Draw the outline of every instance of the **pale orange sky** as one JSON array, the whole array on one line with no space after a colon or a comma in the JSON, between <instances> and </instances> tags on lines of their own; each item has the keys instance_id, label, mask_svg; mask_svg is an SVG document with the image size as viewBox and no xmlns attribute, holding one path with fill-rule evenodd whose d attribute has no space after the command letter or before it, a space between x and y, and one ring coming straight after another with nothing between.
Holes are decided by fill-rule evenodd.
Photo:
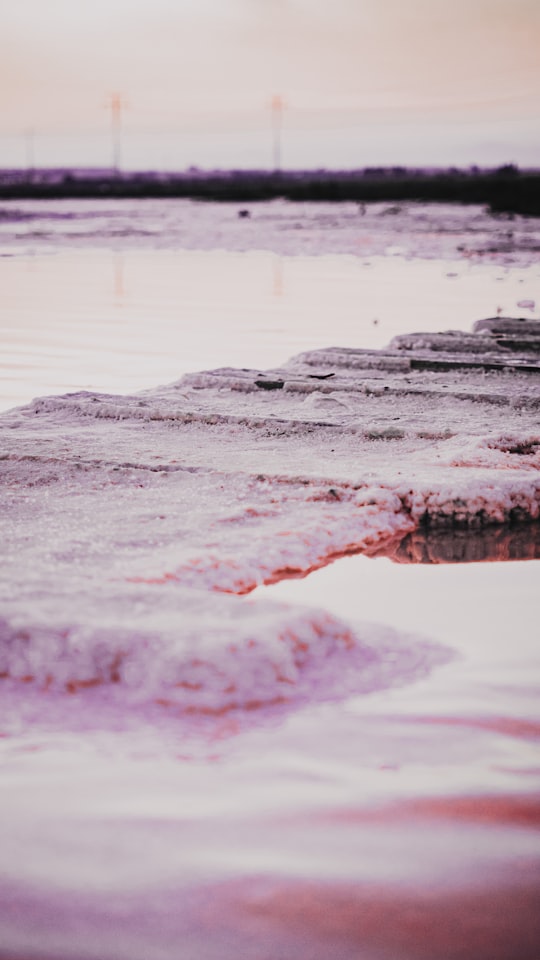
<instances>
[{"instance_id":1,"label":"pale orange sky","mask_svg":"<svg viewBox=\"0 0 540 960\"><path fill-rule=\"evenodd\" d=\"M540 99L540 3L536 0L280 0L95 0L81 5L69 0L1 0L0 61L0 142L3 164L24 163L24 130L32 129L36 163L109 162L108 115L104 105L110 92L118 89L130 103L123 117L123 154L127 166L201 164L206 166L263 165L269 163L269 98L278 91L286 101L283 136L283 163L298 166L354 166L378 162L464 162L517 162L540 165L539 103Z\"/></svg>"}]
</instances>

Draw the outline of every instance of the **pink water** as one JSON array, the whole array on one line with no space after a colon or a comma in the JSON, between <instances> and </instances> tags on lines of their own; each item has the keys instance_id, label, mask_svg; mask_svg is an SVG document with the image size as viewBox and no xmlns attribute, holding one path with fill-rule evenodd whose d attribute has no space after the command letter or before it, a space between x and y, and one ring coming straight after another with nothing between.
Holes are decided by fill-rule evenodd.
<instances>
[{"instance_id":1,"label":"pink water","mask_svg":"<svg viewBox=\"0 0 540 960\"><path fill-rule=\"evenodd\" d=\"M324 606L353 622L359 617L417 632L453 648L454 660L398 688L335 702L304 704L286 713L271 707L199 717L153 708L127 712L111 707L90 713L84 700L28 690L10 693L2 740L3 786L1 799L2 927L5 957L319 957L519 957L535 958L538 940L539 778L540 696L536 621L538 562L396 567L388 559L346 558L304 580L258 589L275 598Z\"/></svg>"}]
</instances>

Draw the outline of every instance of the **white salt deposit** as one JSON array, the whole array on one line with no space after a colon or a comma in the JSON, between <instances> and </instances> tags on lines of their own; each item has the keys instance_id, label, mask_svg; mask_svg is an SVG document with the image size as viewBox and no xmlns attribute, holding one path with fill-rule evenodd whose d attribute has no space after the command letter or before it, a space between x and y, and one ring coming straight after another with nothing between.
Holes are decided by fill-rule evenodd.
<instances>
[{"instance_id":1,"label":"white salt deposit","mask_svg":"<svg viewBox=\"0 0 540 960\"><path fill-rule=\"evenodd\" d=\"M370 256L448 258L465 261L486 257L497 263L534 263L538 253L539 231L537 218L509 214L493 215L483 206L415 202L358 204L353 202L336 204L278 200L251 204L248 218L239 218L237 204L176 200L91 200L53 201L3 201L0 220L0 241L6 249L56 250L60 245L123 248L173 248L207 250L226 249L230 251L269 250L285 255L340 253L361 257Z\"/></svg>"},{"instance_id":2,"label":"white salt deposit","mask_svg":"<svg viewBox=\"0 0 540 960\"><path fill-rule=\"evenodd\" d=\"M491 321L478 333L418 334L396 338L385 352L334 348L302 354L270 372L226 369L190 375L169 386L124 397L87 393L39 399L2 417L5 569L0 669L5 677L70 691L107 684L126 702L153 700L193 709L219 710L391 685L441 659L431 648L408 639L409 659L401 657L399 638L345 624L327 614L221 596L248 592L258 584L305 573L339 555L356 551L376 552L423 524L456 526L538 519L540 508L537 331L503 319Z\"/></svg>"}]
</instances>

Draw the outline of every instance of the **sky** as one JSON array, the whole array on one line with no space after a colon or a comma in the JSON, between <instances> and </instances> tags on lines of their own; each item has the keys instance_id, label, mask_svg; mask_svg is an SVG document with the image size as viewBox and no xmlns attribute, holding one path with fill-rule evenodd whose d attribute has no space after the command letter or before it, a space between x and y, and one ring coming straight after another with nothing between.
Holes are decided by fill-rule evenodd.
<instances>
[{"instance_id":1,"label":"sky","mask_svg":"<svg viewBox=\"0 0 540 960\"><path fill-rule=\"evenodd\" d=\"M283 99L279 139L281 165L292 168L352 168L370 165L493 165L509 162L540 167L540 0L255 0L58 0L0 0L0 166L109 165L114 157L110 97L115 91L123 97L120 162L125 169L184 169L193 164L204 168L271 167L275 164L276 133L271 103L276 94Z\"/></svg>"}]
</instances>

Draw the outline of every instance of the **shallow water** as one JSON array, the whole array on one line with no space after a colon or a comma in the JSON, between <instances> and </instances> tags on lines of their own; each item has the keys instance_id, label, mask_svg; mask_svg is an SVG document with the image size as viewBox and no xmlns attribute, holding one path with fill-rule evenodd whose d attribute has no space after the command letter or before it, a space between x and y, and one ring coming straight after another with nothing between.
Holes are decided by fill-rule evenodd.
<instances>
[{"instance_id":1,"label":"shallow water","mask_svg":"<svg viewBox=\"0 0 540 960\"><path fill-rule=\"evenodd\" d=\"M82 725L77 698L11 690L2 743L4 782L1 804L2 893L11 910L1 919L6 958L153 957L328 957L426 957L507 958L514 955L533 960L537 944L539 858L538 741L540 734L539 664L535 623L539 561L479 565L395 566L388 559L346 558L302 580L259 589L258 595L325 606L353 622L359 617L421 633L453 649L450 662L400 687L330 703L307 703L285 714L273 708L227 712L202 719L164 711L94 710Z\"/></svg>"},{"instance_id":2,"label":"shallow water","mask_svg":"<svg viewBox=\"0 0 540 960\"><path fill-rule=\"evenodd\" d=\"M263 601L317 606L353 625L362 622L386 629L423 636L445 655L417 666L388 647L384 675L398 681L361 692L303 698L252 709L188 712L163 704L144 704L134 709L92 689L70 694L4 681L0 721L3 786L0 802L0 953L3 960L174 960L332 958L339 960L537 960L540 907L539 791L540 683L537 619L538 559L499 562L498 557L537 557L538 529L533 526L493 534L424 542L413 533L387 558L347 557L303 578L258 588L240 604ZM515 312L518 299L540 300L537 266L489 259L406 259L394 214L385 217L384 242L393 249L356 259L350 252L313 257L276 251L235 253L170 249L171 235L156 250L106 221L85 240L82 220L69 220L79 248L70 250L58 227L38 238L28 229L9 239L9 256L0 259L4 372L9 373L1 401L5 408L45 393L84 389L126 392L177 379L184 371L226 365L268 368L303 350L334 344L375 347L410 329L468 328L480 316ZM403 559L442 559L491 559L491 563L402 563Z\"/></svg>"},{"instance_id":3,"label":"shallow water","mask_svg":"<svg viewBox=\"0 0 540 960\"><path fill-rule=\"evenodd\" d=\"M536 221L498 222L476 208L404 206L403 213L384 214L389 205L377 204L362 218L356 205L262 204L254 208L251 220L238 220L236 206L180 202L136 204L129 202L73 202L4 204L0 212L0 410L45 394L92 388L121 394L176 380L185 372L224 366L270 368L305 350L334 345L380 348L396 334L418 330L469 329L476 319L497 314L535 316L540 308L540 273L534 248L538 232ZM508 253L508 227L515 233L514 247Z\"/></svg>"}]
</instances>

